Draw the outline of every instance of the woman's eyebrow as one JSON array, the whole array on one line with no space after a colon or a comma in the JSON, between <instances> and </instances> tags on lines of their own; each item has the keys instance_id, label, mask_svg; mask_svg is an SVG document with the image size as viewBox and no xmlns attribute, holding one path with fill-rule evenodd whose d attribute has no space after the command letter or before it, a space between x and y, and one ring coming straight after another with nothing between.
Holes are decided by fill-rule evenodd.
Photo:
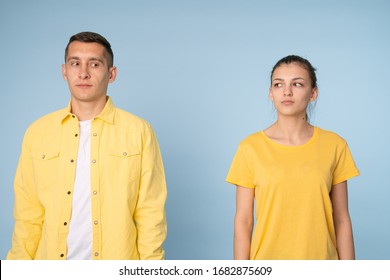
<instances>
[{"instance_id":1,"label":"woman's eyebrow","mask_svg":"<svg viewBox=\"0 0 390 280\"><path fill-rule=\"evenodd\" d=\"M271 81L284 81L284 79L282 78L275 78ZM302 80L306 80L304 78L300 77L294 77L296 78L292 78L292 80L297 80L301 79Z\"/></svg>"}]
</instances>

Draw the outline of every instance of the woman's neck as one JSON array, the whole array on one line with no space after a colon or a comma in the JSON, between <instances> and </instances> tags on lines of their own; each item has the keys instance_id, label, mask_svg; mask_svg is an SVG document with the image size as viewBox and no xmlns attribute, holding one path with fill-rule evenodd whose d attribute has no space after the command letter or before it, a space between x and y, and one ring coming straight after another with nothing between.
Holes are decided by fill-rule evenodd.
<instances>
[{"instance_id":1,"label":"woman's neck","mask_svg":"<svg viewBox=\"0 0 390 280\"><path fill-rule=\"evenodd\" d=\"M306 118L279 118L276 122L264 131L267 136L276 142L285 145L292 146L296 146L304 144L310 140L313 135L314 131L314 127L307 122Z\"/></svg>"}]
</instances>

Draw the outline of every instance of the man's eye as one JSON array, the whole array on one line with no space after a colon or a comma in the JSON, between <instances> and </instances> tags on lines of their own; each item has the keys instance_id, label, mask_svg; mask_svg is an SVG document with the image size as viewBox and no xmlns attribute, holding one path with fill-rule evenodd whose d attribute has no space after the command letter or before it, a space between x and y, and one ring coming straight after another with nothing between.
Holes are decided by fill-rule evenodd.
<instances>
[{"instance_id":1,"label":"man's eye","mask_svg":"<svg viewBox=\"0 0 390 280\"><path fill-rule=\"evenodd\" d=\"M275 83L274 86L275 88L279 88L283 85L280 83Z\"/></svg>"},{"instance_id":2,"label":"man's eye","mask_svg":"<svg viewBox=\"0 0 390 280\"><path fill-rule=\"evenodd\" d=\"M70 64L72 66L77 66L80 64L76 61L71 61Z\"/></svg>"},{"instance_id":3,"label":"man's eye","mask_svg":"<svg viewBox=\"0 0 390 280\"><path fill-rule=\"evenodd\" d=\"M300 83L294 83L294 86L298 87L302 87L304 85Z\"/></svg>"},{"instance_id":4,"label":"man's eye","mask_svg":"<svg viewBox=\"0 0 390 280\"><path fill-rule=\"evenodd\" d=\"M99 64L97 63L91 63L91 67L95 68L99 66Z\"/></svg>"}]
</instances>

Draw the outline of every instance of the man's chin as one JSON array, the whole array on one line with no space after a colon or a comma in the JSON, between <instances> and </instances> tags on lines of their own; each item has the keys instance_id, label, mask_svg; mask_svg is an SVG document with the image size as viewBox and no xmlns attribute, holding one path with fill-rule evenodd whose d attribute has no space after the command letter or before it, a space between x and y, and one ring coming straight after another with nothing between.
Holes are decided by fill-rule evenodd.
<instances>
[{"instance_id":1,"label":"man's chin","mask_svg":"<svg viewBox=\"0 0 390 280\"><path fill-rule=\"evenodd\" d=\"M71 98L73 101L86 103L87 102L91 102L106 101L106 97L107 98L105 94L103 95L98 95L88 94L82 93L84 94L72 94Z\"/></svg>"}]
</instances>

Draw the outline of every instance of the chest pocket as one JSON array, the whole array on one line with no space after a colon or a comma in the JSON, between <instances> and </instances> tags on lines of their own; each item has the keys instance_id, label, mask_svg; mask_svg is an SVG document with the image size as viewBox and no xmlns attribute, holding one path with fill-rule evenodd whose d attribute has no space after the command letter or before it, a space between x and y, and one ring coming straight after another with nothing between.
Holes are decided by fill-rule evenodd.
<instances>
[{"instance_id":1,"label":"chest pocket","mask_svg":"<svg viewBox=\"0 0 390 280\"><path fill-rule=\"evenodd\" d=\"M141 153L140 149L136 146L124 146L120 145L111 149L109 153L109 164L108 168L112 170L110 177L114 180L113 184L119 186L128 185L130 182L139 181L140 176L141 162Z\"/></svg>"},{"instance_id":2,"label":"chest pocket","mask_svg":"<svg viewBox=\"0 0 390 280\"><path fill-rule=\"evenodd\" d=\"M59 163L59 156L60 154L58 150L36 150L31 153L31 157L33 170L33 175L36 187L40 189L46 189L56 185L58 177Z\"/></svg>"}]
</instances>

